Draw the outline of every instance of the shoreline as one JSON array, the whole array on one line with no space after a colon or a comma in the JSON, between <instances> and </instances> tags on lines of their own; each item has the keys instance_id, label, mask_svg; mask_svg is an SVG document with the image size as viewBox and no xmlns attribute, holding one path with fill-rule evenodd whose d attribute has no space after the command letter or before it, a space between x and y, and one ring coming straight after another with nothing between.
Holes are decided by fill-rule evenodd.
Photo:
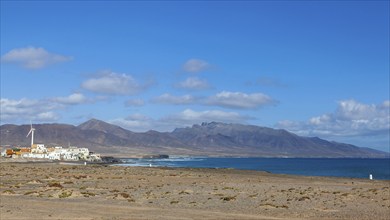
<instances>
[{"instance_id":1,"label":"shoreline","mask_svg":"<svg viewBox=\"0 0 390 220\"><path fill-rule=\"evenodd\" d=\"M86 166L74 166L52 163L1 163L0 194L1 194L0 209L1 217L5 219L80 219L81 215L85 219L276 219L386 219L390 210L390 181L349 178L301 176L269 173L262 171L227 169L192 168L103 166L94 164ZM110 208L110 212L102 211Z\"/></svg>"}]
</instances>

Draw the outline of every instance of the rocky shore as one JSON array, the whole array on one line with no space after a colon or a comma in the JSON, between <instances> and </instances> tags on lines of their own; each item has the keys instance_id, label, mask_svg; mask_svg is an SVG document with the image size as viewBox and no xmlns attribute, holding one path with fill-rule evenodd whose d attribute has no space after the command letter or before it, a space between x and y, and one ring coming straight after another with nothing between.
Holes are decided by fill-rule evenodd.
<instances>
[{"instance_id":1,"label":"rocky shore","mask_svg":"<svg viewBox=\"0 0 390 220\"><path fill-rule=\"evenodd\" d=\"M52 163L16 163L2 162L0 166L0 219L388 219L390 211L390 181L385 181L342 178L308 177L272 174L264 172L223 169L210 169L129 167L100 165L75 166Z\"/></svg>"}]
</instances>

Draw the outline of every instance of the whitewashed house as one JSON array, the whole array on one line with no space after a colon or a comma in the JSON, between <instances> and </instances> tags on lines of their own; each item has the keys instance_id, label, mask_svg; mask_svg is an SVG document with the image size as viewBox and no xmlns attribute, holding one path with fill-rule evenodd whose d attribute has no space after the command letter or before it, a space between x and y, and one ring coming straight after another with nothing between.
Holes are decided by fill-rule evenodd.
<instances>
[{"instance_id":1,"label":"whitewashed house","mask_svg":"<svg viewBox=\"0 0 390 220\"><path fill-rule=\"evenodd\" d=\"M4 149L1 153L1 157L6 157L7 156L6 149Z\"/></svg>"},{"instance_id":2,"label":"whitewashed house","mask_svg":"<svg viewBox=\"0 0 390 220\"><path fill-rule=\"evenodd\" d=\"M63 148L59 146L47 148L42 144L32 144L31 151L25 152L21 152L18 154L13 154L12 157L32 158L39 159L61 160L68 161L77 161L81 160L90 161L101 161L101 158L99 154L95 154L90 152L88 148L79 148L75 147ZM5 150L0 156L7 156Z\"/></svg>"},{"instance_id":3,"label":"whitewashed house","mask_svg":"<svg viewBox=\"0 0 390 220\"><path fill-rule=\"evenodd\" d=\"M34 144L31 148L31 153L40 154L46 154L47 152L47 148L43 145L45 144Z\"/></svg>"}]
</instances>

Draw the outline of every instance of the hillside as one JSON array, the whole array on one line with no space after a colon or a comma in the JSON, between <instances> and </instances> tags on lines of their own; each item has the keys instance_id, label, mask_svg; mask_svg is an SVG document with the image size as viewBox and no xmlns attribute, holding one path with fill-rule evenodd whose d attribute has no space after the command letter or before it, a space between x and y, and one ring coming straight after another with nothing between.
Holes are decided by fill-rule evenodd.
<instances>
[{"instance_id":1,"label":"hillside","mask_svg":"<svg viewBox=\"0 0 390 220\"><path fill-rule=\"evenodd\" d=\"M133 155L156 154L218 156L242 156L275 157L387 157L386 153L367 148L362 148L342 143L331 142L315 137L301 137L285 130L280 130L264 127L249 125L218 123L219 122L204 123L185 128L178 128L171 132L162 132L152 131L137 133L122 128L96 119L92 119L77 126L62 124L35 124L35 142L51 146L66 146L70 145L89 148L94 151L105 154L129 156ZM1 137L0 142L1 146L11 145L15 146L29 146L31 139L26 137L31 125L1 125L0 129Z\"/></svg>"}]
</instances>

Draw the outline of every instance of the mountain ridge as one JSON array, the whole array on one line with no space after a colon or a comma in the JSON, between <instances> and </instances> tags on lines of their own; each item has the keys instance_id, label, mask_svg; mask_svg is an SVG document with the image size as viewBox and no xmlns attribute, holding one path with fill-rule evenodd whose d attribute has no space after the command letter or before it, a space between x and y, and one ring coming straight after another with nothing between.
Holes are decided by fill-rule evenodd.
<instances>
[{"instance_id":1,"label":"mountain ridge","mask_svg":"<svg viewBox=\"0 0 390 220\"><path fill-rule=\"evenodd\" d=\"M170 132L160 132L152 130L145 132L134 132L112 124L96 119L91 119L77 126L65 124L35 124L35 140L50 146L62 145L60 146L76 145L80 147L87 147L94 151L112 155L127 155L160 154L183 155L216 156L241 156L274 157L388 157L388 153L368 148L363 148L348 144L328 141L317 137L302 137L282 129L276 129L252 125L232 124L217 122L206 122L183 128L177 128ZM8 145L29 146L30 140L26 135L30 129L30 125L15 125L8 124L0 126L0 146Z\"/></svg>"}]
</instances>

